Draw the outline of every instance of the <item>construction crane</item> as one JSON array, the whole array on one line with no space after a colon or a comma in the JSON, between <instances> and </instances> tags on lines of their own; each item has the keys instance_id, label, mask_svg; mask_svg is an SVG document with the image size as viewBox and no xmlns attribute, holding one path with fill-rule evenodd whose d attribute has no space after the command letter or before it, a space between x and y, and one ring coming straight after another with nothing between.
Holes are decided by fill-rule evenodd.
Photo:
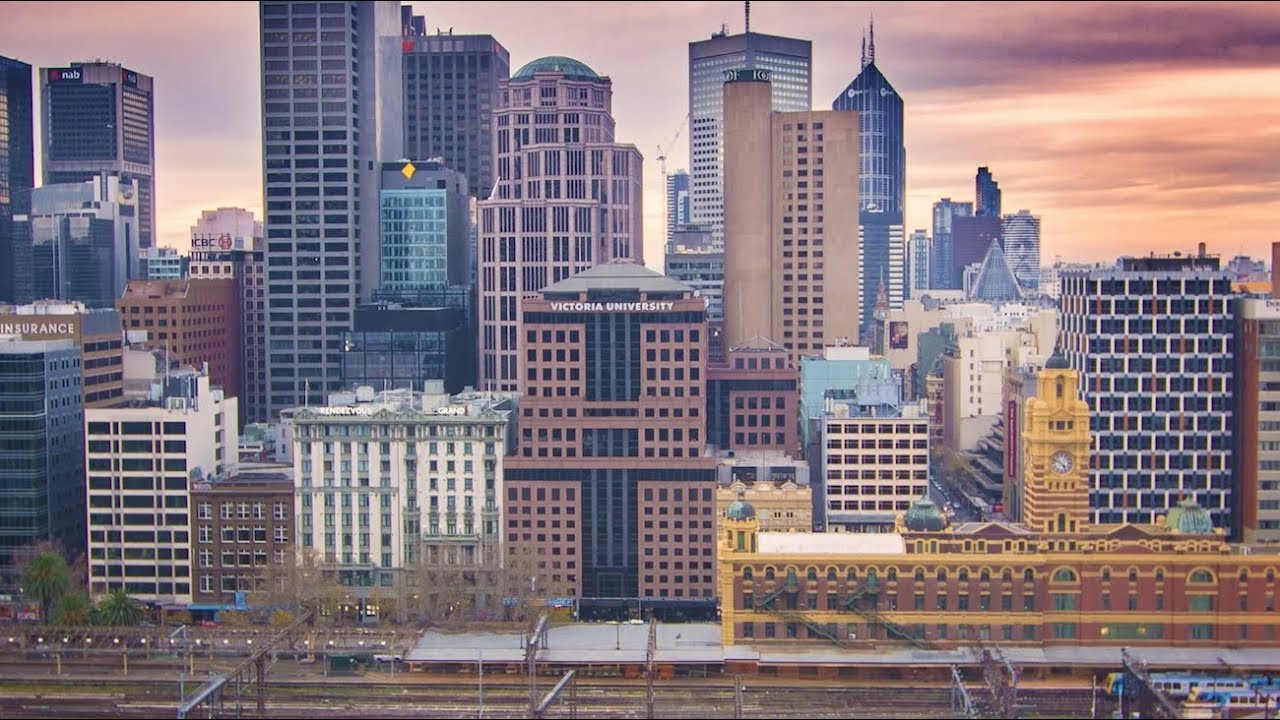
<instances>
[{"instance_id":1,"label":"construction crane","mask_svg":"<svg viewBox=\"0 0 1280 720\"><path fill-rule=\"evenodd\" d=\"M664 218L668 216L671 209L665 206L667 195L667 180L668 176L666 163L667 157L667 151L673 148L685 126L689 121L691 115L687 113L684 119L670 139L665 145L665 151L663 145L657 146L657 153L656 157L659 163L662 179L662 191L664 199ZM663 226L663 238L665 244L668 240L665 220Z\"/></svg>"}]
</instances>

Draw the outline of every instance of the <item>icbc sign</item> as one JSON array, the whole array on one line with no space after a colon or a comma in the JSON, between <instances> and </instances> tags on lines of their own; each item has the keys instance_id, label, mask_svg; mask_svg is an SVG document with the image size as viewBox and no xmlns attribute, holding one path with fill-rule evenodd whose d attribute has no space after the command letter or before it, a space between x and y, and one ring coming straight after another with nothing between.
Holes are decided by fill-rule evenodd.
<instances>
[{"instance_id":1,"label":"icbc sign","mask_svg":"<svg viewBox=\"0 0 1280 720\"><path fill-rule=\"evenodd\" d=\"M76 68L55 68L49 70L48 81L52 83L67 82L79 82L82 78L81 71Z\"/></svg>"}]
</instances>

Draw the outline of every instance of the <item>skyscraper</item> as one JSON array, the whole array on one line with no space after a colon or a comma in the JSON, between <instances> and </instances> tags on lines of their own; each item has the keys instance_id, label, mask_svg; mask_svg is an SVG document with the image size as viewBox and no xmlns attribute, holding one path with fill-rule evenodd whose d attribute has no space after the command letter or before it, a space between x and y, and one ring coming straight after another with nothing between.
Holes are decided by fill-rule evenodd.
<instances>
[{"instance_id":1,"label":"skyscraper","mask_svg":"<svg viewBox=\"0 0 1280 720\"><path fill-rule=\"evenodd\" d=\"M263 130L268 319L268 415L308 401L316 405L341 385L342 335L352 326L352 312L358 299L369 298L379 282L379 160L401 158L403 115L399 8L394 1L348 2L303 3L270 1L260 4L263 87Z\"/></svg>"},{"instance_id":2,"label":"skyscraper","mask_svg":"<svg viewBox=\"0 0 1280 720\"><path fill-rule=\"evenodd\" d=\"M973 204L968 202L957 202L945 197L933 204L933 250L931 260L930 287L934 289L961 289L963 279L963 268L957 269L954 264L954 249L953 226L955 218L973 216Z\"/></svg>"},{"instance_id":3,"label":"skyscraper","mask_svg":"<svg viewBox=\"0 0 1280 720\"><path fill-rule=\"evenodd\" d=\"M16 594L21 581L14 552L41 540L56 539L71 554L80 555L85 547L85 499L84 434L80 363L82 355L72 340L0 340L0 506L5 509L0 515L0 592Z\"/></svg>"},{"instance_id":4,"label":"skyscraper","mask_svg":"<svg viewBox=\"0 0 1280 720\"><path fill-rule=\"evenodd\" d=\"M927 229L915 229L910 235L908 242L908 254L907 259L908 279L907 297L918 297L922 291L930 288L930 239Z\"/></svg>"},{"instance_id":5,"label":"skyscraper","mask_svg":"<svg viewBox=\"0 0 1280 720\"><path fill-rule=\"evenodd\" d=\"M14 302L17 298L15 281L16 265L12 260L15 256L13 215L29 213L30 207L30 192L34 184L33 92L31 66L19 61L0 56L0 257L11 259L0 267L0 302Z\"/></svg>"},{"instance_id":6,"label":"skyscraper","mask_svg":"<svg viewBox=\"0 0 1280 720\"><path fill-rule=\"evenodd\" d=\"M405 155L416 160L441 159L445 166L463 173L467 178L469 196L485 199L491 193L495 177L492 146L493 112L498 104L498 86L510 76L509 52L492 35L456 35L439 31L433 36L425 35L425 20L420 16L412 16L401 42L403 65Z\"/></svg>"},{"instance_id":7,"label":"skyscraper","mask_svg":"<svg viewBox=\"0 0 1280 720\"><path fill-rule=\"evenodd\" d=\"M767 70L772 83L772 111L807 111L811 109L812 41L747 32L730 36L724 28L707 40L691 42L689 46L689 101L691 184L691 222L710 227L717 248L725 243L723 166L724 160L724 115L722 86L729 70Z\"/></svg>"},{"instance_id":8,"label":"skyscraper","mask_svg":"<svg viewBox=\"0 0 1280 720\"><path fill-rule=\"evenodd\" d=\"M112 63L89 63L73 63L68 68L41 68L43 175L43 184L80 183L106 173L128 180L136 189L136 214L138 221L138 248L155 245L155 121L154 84L152 78Z\"/></svg>"},{"instance_id":9,"label":"skyscraper","mask_svg":"<svg viewBox=\"0 0 1280 720\"><path fill-rule=\"evenodd\" d=\"M31 214L15 217L21 247L16 248L24 258L25 274L16 279L17 293L24 302L46 299L80 301L93 308L110 308L124 290L131 266L136 266L138 254L139 218L136 214L138 194L134 179L105 172L86 181L44 185L31 192Z\"/></svg>"},{"instance_id":10,"label":"skyscraper","mask_svg":"<svg viewBox=\"0 0 1280 720\"><path fill-rule=\"evenodd\" d=\"M1093 412L1089 423L1097 440L1091 482L1092 523L1149 523L1173 509L1183 497L1191 497L1209 512L1216 528L1232 529L1233 410L1232 405L1232 288L1230 278L1220 270L1217 256L1123 257L1116 267L1062 271L1061 352L1081 374L1081 395Z\"/></svg>"},{"instance_id":11,"label":"skyscraper","mask_svg":"<svg viewBox=\"0 0 1280 720\"><path fill-rule=\"evenodd\" d=\"M859 205L861 211L904 214L905 180L906 167L904 137L904 102L876 64L874 29L872 24L869 47L864 36L860 73L832 102L832 110L857 111L859 115Z\"/></svg>"},{"instance_id":12,"label":"skyscraper","mask_svg":"<svg viewBox=\"0 0 1280 720\"><path fill-rule=\"evenodd\" d=\"M982 217L1001 217L1001 192L988 167L983 166L978 168L975 180L976 192L975 216Z\"/></svg>"},{"instance_id":13,"label":"skyscraper","mask_svg":"<svg viewBox=\"0 0 1280 720\"><path fill-rule=\"evenodd\" d=\"M665 177L666 201L665 209L666 221L666 232L665 241L670 242L673 234L677 229L690 224L690 177L688 172L684 170L678 170Z\"/></svg>"},{"instance_id":14,"label":"skyscraper","mask_svg":"<svg viewBox=\"0 0 1280 720\"><path fill-rule=\"evenodd\" d=\"M964 273L969 266L980 264L984 260L992 242L999 242L1001 235L1001 219L997 216L957 216L952 218L950 241L951 254L950 259L956 289L964 289Z\"/></svg>"},{"instance_id":15,"label":"skyscraper","mask_svg":"<svg viewBox=\"0 0 1280 720\"><path fill-rule=\"evenodd\" d=\"M1016 214L1003 215L1002 224L1002 236L1004 253L1018 283L1023 290L1035 291L1038 287L1040 275L1040 250L1041 218L1027 210L1021 210Z\"/></svg>"},{"instance_id":16,"label":"skyscraper","mask_svg":"<svg viewBox=\"0 0 1280 720\"><path fill-rule=\"evenodd\" d=\"M874 314L877 298L882 291L888 302L888 309L901 309L907 285L906 244L901 214L894 212L878 212L863 210L859 215L860 292L861 310L859 337L866 337L866 332L876 324Z\"/></svg>"},{"instance_id":17,"label":"skyscraper","mask_svg":"<svg viewBox=\"0 0 1280 720\"><path fill-rule=\"evenodd\" d=\"M575 59L553 56L531 61L502 83L494 139L498 178L494 195L479 202L479 385L484 390L520 391L524 380L518 375L523 340L518 306L522 297L596 265L623 257L643 262L642 225L642 156L633 145L615 143L611 81Z\"/></svg>"},{"instance_id":18,"label":"skyscraper","mask_svg":"<svg viewBox=\"0 0 1280 720\"><path fill-rule=\"evenodd\" d=\"M838 111L774 112L770 105L771 89L764 71L735 71L724 84L725 208L725 280L723 302L725 321L724 347L731 348L761 337L782 343L792 352L792 362L843 340L857 340L861 313L857 196L858 159L856 115Z\"/></svg>"},{"instance_id":19,"label":"skyscraper","mask_svg":"<svg viewBox=\"0 0 1280 720\"><path fill-rule=\"evenodd\" d=\"M380 199L381 291L386 295L423 290L442 290L451 285L468 285L470 281L470 217L466 176L438 162L423 161L382 163Z\"/></svg>"}]
</instances>

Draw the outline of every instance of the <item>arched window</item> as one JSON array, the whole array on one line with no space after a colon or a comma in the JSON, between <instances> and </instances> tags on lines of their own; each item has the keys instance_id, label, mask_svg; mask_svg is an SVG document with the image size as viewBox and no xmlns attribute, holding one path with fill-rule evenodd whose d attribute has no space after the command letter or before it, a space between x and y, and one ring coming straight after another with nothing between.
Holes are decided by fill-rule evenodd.
<instances>
[{"instance_id":1,"label":"arched window","mask_svg":"<svg viewBox=\"0 0 1280 720\"><path fill-rule=\"evenodd\" d=\"M1067 568L1060 568L1055 571L1052 577L1054 582L1077 582L1077 576L1073 569Z\"/></svg>"},{"instance_id":2,"label":"arched window","mask_svg":"<svg viewBox=\"0 0 1280 720\"><path fill-rule=\"evenodd\" d=\"M770 566L765 568L765 580L775 580L775 571L774 567Z\"/></svg>"},{"instance_id":3,"label":"arched window","mask_svg":"<svg viewBox=\"0 0 1280 720\"><path fill-rule=\"evenodd\" d=\"M1064 378L1058 377L1056 384L1056 397L1060 399L1064 397L1065 387L1065 383Z\"/></svg>"},{"instance_id":4,"label":"arched window","mask_svg":"<svg viewBox=\"0 0 1280 720\"><path fill-rule=\"evenodd\" d=\"M1101 580L1108 583L1111 579L1111 570L1108 566L1101 569Z\"/></svg>"},{"instance_id":5,"label":"arched window","mask_svg":"<svg viewBox=\"0 0 1280 720\"><path fill-rule=\"evenodd\" d=\"M892 566L887 569L887 580L892 582L897 580L897 568L894 566Z\"/></svg>"},{"instance_id":6,"label":"arched window","mask_svg":"<svg viewBox=\"0 0 1280 720\"><path fill-rule=\"evenodd\" d=\"M871 567L867 569L867 576L868 582L875 582L877 577L877 572L875 567ZM854 569L849 570L851 573L855 572Z\"/></svg>"},{"instance_id":7,"label":"arched window","mask_svg":"<svg viewBox=\"0 0 1280 720\"><path fill-rule=\"evenodd\" d=\"M945 582L947 579L947 573L944 568L940 568L937 572L937 578L938 582Z\"/></svg>"},{"instance_id":8,"label":"arched window","mask_svg":"<svg viewBox=\"0 0 1280 720\"><path fill-rule=\"evenodd\" d=\"M917 567L914 571L914 580L917 582L924 582L924 568Z\"/></svg>"},{"instance_id":9,"label":"arched window","mask_svg":"<svg viewBox=\"0 0 1280 720\"><path fill-rule=\"evenodd\" d=\"M857 578L857 571L856 567L849 567L847 571L847 580L850 582L856 582Z\"/></svg>"},{"instance_id":10,"label":"arched window","mask_svg":"<svg viewBox=\"0 0 1280 720\"><path fill-rule=\"evenodd\" d=\"M1203 568L1198 568L1189 573L1188 583L1193 584L1206 584L1215 582L1213 574L1210 570Z\"/></svg>"},{"instance_id":11,"label":"arched window","mask_svg":"<svg viewBox=\"0 0 1280 720\"><path fill-rule=\"evenodd\" d=\"M1035 578L1035 573L1034 569L1029 568L1024 570L1024 582L1029 583L1034 582Z\"/></svg>"},{"instance_id":12,"label":"arched window","mask_svg":"<svg viewBox=\"0 0 1280 720\"><path fill-rule=\"evenodd\" d=\"M816 582L818 578L817 568L812 566L807 568L806 577L807 581L812 582Z\"/></svg>"},{"instance_id":13,"label":"arched window","mask_svg":"<svg viewBox=\"0 0 1280 720\"><path fill-rule=\"evenodd\" d=\"M837 579L837 570L833 567L829 567L826 574L828 582L835 582Z\"/></svg>"},{"instance_id":14,"label":"arched window","mask_svg":"<svg viewBox=\"0 0 1280 720\"><path fill-rule=\"evenodd\" d=\"M982 568L980 572L980 582L986 583L990 582L991 576L991 572L989 568Z\"/></svg>"},{"instance_id":15,"label":"arched window","mask_svg":"<svg viewBox=\"0 0 1280 720\"><path fill-rule=\"evenodd\" d=\"M1155 572L1154 578L1157 583L1165 581L1165 573L1163 568L1157 568Z\"/></svg>"},{"instance_id":16,"label":"arched window","mask_svg":"<svg viewBox=\"0 0 1280 720\"><path fill-rule=\"evenodd\" d=\"M753 570L751 566L745 566L743 569L743 578L746 580L753 580Z\"/></svg>"},{"instance_id":17,"label":"arched window","mask_svg":"<svg viewBox=\"0 0 1280 720\"><path fill-rule=\"evenodd\" d=\"M970 581L969 580L969 572L967 568L962 567L958 571L958 580L963 583Z\"/></svg>"},{"instance_id":18,"label":"arched window","mask_svg":"<svg viewBox=\"0 0 1280 720\"><path fill-rule=\"evenodd\" d=\"M1138 571L1136 567L1129 567L1127 573L1128 577L1128 581L1131 583L1137 582L1138 576Z\"/></svg>"},{"instance_id":19,"label":"arched window","mask_svg":"<svg viewBox=\"0 0 1280 720\"><path fill-rule=\"evenodd\" d=\"M1266 581L1269 583L1274 583L1276 576L1276 572L1274 568L1267 568L1266 573Z\"/></svg>"},{"instance_id":20,"label":"arched window","mask_svg":"<svg viewBox=\"0 0 1280 720\"><path fill-rule=\"evenodd\" d=\"M786 583L789 585L793 585L797 584L797 572L795 567L787 567L787 574Z\"/></svg>"},{"instance_id":21,"label":"arched window","mask_svg":"<svg viewBox=\"0 0 1280 720\"><path fill-rule=\"evenodd\" d=\"M1241 568L1239 572L1239 582L1243 584L1248 582L1249 578L1249 573L1247 568Z\"/></svg>"},{"instance_id":22,"label":"arched window","mask_svg":"<svg viewBox=\"0 0 1280 720\"><path fill-rule=\"evenodd\" d=\"M1012 583L1012 571L1008 568L1002 569L1001 576L1002 582L1007 583Z\"/></svg>"}]
</instances>

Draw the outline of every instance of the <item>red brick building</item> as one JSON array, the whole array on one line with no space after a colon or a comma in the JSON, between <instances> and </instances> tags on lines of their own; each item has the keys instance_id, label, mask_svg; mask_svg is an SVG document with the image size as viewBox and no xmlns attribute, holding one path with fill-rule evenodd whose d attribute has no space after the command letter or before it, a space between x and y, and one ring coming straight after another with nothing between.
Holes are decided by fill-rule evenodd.
<instances>
[{"instance_id":1,"label":"red brick building","mask_svg":"<svg viewBox=\"0 0 1280 720\"><path fill-rule=\"evenodd\" d=\"M725 361L708 366L708 390L707 411L710 440L717 448L736 451L779 451L798 458L800 451L797 424L799 397L799 372L791 360L791 353L783 346L764 338L756 338L729 349L725 354Z\"/></svg>"},{"instance_id":2,"label":"red brick building","mask_svg":"<svg viewBox=\"0 0 1280 720\"><path fill-rule=\"evenodd\" d=\"M167 349L181 364L198 368L207 361L211 383L220 387L228 397L240 397L242 350L240 326L241 304L236 281L232 279L191 279L189 280L131 280L117 304L125 332L141 330L148 332L146 347Z\"/></svg>"}]
</instances>

